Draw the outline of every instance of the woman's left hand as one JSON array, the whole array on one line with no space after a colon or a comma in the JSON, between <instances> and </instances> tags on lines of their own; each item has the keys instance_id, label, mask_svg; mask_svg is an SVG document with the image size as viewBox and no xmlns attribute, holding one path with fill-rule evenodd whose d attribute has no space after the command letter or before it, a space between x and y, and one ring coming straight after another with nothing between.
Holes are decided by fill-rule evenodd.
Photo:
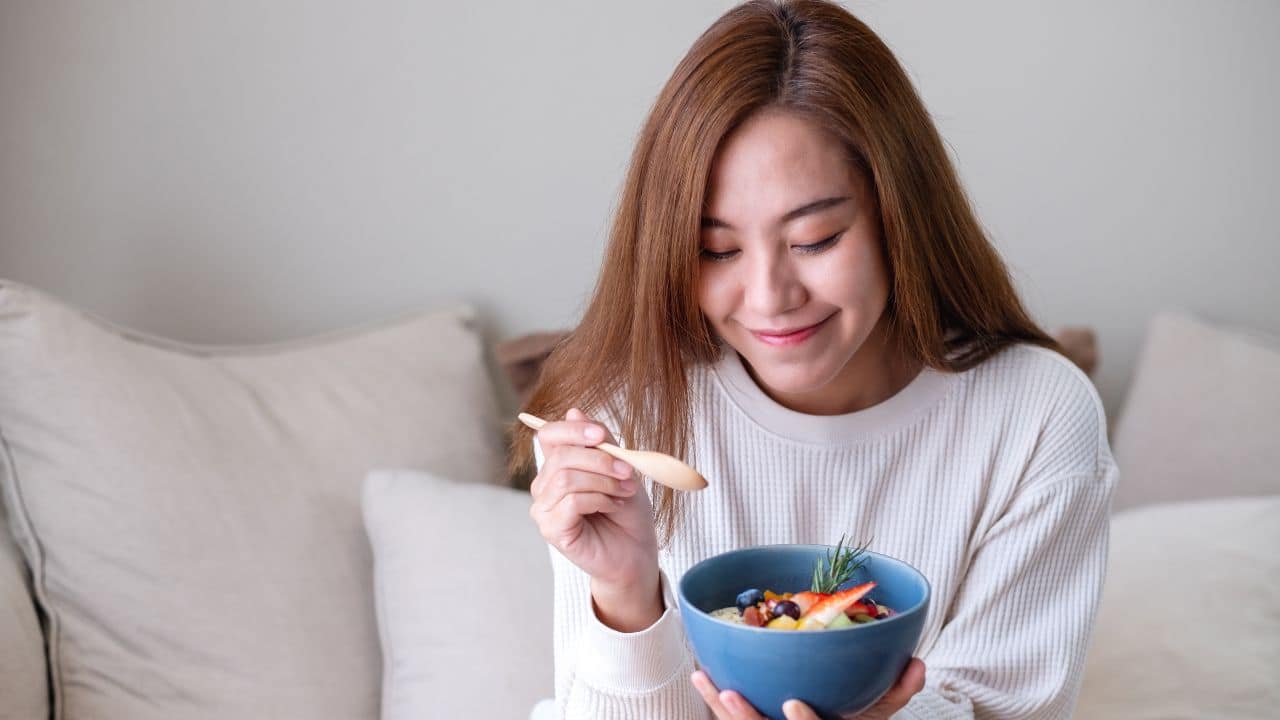
<instances>
[{"instance_id":1,"label":"woman's left hand","mask_svg":"<svg viewBox=\"0 0 1280 720\"><path fill-rule=\"evenodd\" d=\"M906 705L911 698L923 688L925 677L925 665L919 658L913 658L893 686L874 706L855 716L859 720L886 720ZM700 670L692 673L691 680L718 720L764 720L740 693L731 690L718 691L704 672ZM819 720L819 716L800 700L790 700L782 706L786 720Z\"/></svg>"}]
</instances>

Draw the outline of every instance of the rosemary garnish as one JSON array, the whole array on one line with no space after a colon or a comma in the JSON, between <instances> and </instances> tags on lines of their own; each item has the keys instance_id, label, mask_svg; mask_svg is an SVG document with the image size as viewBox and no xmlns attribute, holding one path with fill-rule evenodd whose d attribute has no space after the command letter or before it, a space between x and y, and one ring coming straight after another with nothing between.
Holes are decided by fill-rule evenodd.
<instances>
[{"instance_id":1,"label":"rosemary garnish","mask_svg":"<svg viewBox=\"0 0 1280 720\"><path fill-rule=\"evenodd\" d=\"M846 538L843 534L833 554L829 550L826 557L819 557L815 564L810 591L828 594L836 592L840 585L848 581L856 570L863 566L866 562L865 552L871 541L869 541L856 548L844 548Z\"/></svg>"}]
</instances>

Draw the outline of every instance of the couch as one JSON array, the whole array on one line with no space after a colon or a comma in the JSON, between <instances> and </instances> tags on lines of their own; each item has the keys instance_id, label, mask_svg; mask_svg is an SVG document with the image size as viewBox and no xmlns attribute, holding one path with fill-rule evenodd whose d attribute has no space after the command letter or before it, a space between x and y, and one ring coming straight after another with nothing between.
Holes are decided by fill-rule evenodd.
<instances>
[{"instance_id":1,"label":"couch","mask_svg":"<svg viewBox=\"0 0 1280 720\"><path fill-rule=\"evenodd\" d=\"M503 470L505 418L497 383L526 387L556 335L538 335L487 349L477 333L474 312L463 306L426 311L320 337L255 347L200 347L130 331L17 282L0 283L0 720L114 718L171 720L263 717L293 719L522 718L551 691L551 585L548 553L527 515L527 495ZM1113 440L1123 475L1116 501L1111 566L1081 695L1080 717L1267 717L1280 701L1280 479L1280 348L1272 340L1203 323L1182 313L1155 318ZM496 354L509 376L495 379L484 368Z\"/></svg>"}]
</instances>

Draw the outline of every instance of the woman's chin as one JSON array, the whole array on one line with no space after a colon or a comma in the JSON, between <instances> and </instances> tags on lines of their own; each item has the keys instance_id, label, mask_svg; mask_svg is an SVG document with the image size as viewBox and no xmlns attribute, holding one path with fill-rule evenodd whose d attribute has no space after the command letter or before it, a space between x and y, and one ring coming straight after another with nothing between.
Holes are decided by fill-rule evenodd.
<instances>
[{"instance_id":1,"label":"woman's chin","mask_svg":"<svg viewBox=\"0 0 1280 720\"><path fill-rule=\"evenodd\" d=\"M777 397L808 397L820 393L830 383L831 377L827 375L814 373L812 365L793 369L784 367L753 367L753 376L757 383L761 384L768 394Z\"/></svg>"}]
</instances>

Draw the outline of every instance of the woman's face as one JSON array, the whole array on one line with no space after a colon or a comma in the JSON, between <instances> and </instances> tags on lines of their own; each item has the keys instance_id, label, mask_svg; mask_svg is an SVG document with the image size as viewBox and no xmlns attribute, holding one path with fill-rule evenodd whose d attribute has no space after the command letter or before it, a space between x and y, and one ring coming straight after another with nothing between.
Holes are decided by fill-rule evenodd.
<instances>
[{"instance_id":1,"label":"woman's face","mask_svg":"<svg viewBox=\"0 0 1280 720\"><path fill-rule=\"evenodd\" d=\"M884 313L890 284L879 229L879 217L869 182L848 158L841 142L803 119L777 110L755 114L727 137L714 160L703 219L698 294L700 307L715 332L745 359L756 379L771 396L796 409L831 406L822 397L849 393L849 384L858 382L856 366L875 368L883 358L866 358L870 354L883 354L885 342L866 343ZM859 363L851 362L866 344Z\"/></svg>"}]
</instances>

